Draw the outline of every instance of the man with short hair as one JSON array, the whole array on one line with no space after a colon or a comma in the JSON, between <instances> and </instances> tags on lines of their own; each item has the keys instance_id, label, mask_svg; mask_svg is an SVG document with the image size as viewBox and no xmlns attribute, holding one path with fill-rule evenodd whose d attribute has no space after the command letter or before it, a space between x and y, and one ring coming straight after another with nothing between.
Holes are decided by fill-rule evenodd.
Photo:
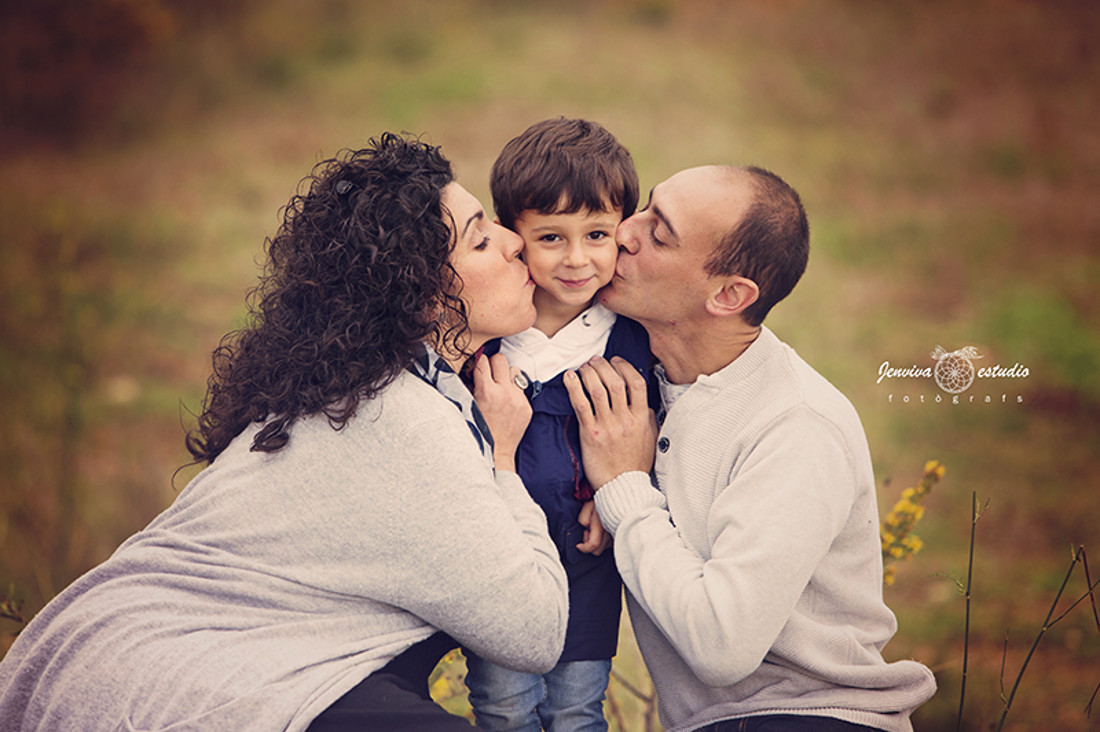
<instances>
[{"instance_id":1,"label":"man with short hair","mask_svg":"<svg viewBox=\"0 0 1100 732\"><path fill-rule=\"evenodd\" d=\"M565 380L581 427L583 458L603 525L615 535L615 557L624 580L636 638L656 687L661 721L669 731L694 730L911 730L910 713L936 691L929 669L914 661L885 662L880 651L896 631L896 619L882 600L882 567L875 488L868 446L858 416L848 400L762 324L770 308L789 294L804 271L808 254L808 223L798 195L782 179L762 169L711 166L684 170L653 188L647 207L622 223L616 235L620 253L615 276L599 297L609 309L641 322L649 333L661 398L657 416L648 408L643 378L622 360L594 359Z\"/></svg>"}]
</instances>

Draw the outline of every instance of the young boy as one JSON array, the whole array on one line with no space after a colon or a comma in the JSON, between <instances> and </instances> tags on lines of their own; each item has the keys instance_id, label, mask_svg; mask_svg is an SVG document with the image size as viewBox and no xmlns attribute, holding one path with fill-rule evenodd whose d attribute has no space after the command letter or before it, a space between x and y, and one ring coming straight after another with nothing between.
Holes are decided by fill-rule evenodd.
<instances>
[{"instance_id":1,"label":"young boy","mask_svg":"<svg viewBox=\"0 0 1100 732\"><path fill-rule=\"evenodd\" d=\"M621 606L621 583L606 534L593 507L592 492L583 475L577 424L561 375L597 355L620 355L648 376L650 357L647 334L636 322L616 316L594 300L597 291L613 278L617 259L616 230L620 222L635 211L639 196L637 175L630 154L604 127L586 120L558 118L536 123L506 145L491 170L491 191L497 218L525 240L524 256L535 284L536 321L533 328L489 346L490 353L497 348L524 374L534 415L516 454L517 470L535 501L543 508L570 582L570 614L564 650L556 666L544 676L513 671L468 655L467 683L478 726L488 730L607 730L602 704L616 647Z\"/></svg>"}]
</instances>

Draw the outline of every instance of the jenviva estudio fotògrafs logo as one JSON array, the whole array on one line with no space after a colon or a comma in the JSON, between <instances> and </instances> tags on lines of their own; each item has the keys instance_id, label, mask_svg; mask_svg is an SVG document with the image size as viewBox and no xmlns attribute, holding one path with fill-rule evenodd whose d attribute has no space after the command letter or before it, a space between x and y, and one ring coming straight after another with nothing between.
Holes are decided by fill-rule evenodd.
<instances>
[{"instance_id":1,"label":"jenviva estudio fot\u00f2grafs logo","mask_svg":"<svg viewBox=\"0 0 1100 732\"><path fill-rule=\"evenodd\" d=\"M945 392L952 394L959 394L965 392L973 383L976 372L973 360L982 357L976 347L970 346L948 353L939 345L932 353L932 357L936 363L933 369L933 376L937 385Z\"/></svg>"},{"instance_id":2,"label":"jenviva estudio fot\u00f2grafs logo","mask_svg":"<svg viewBox=\"0 0 1100 732\"><path fill-rule=\"evenodd\" d=\"M938 403L962 404L1023 403L1023 395L1019 390L1019 382L1029 376L1029 368L1017 362L1010 367L999 365L979 365L974 362L983 359L983 354L975 346L967 346L948 352L939 345L930 353L931 363L925 366L917 365L898 367L885 360L879 367L877 384L887 384L891 388L886 397L889 403ZM942 393L927 394L923 384L933 381Z\"/></svg>"}]
</instances>

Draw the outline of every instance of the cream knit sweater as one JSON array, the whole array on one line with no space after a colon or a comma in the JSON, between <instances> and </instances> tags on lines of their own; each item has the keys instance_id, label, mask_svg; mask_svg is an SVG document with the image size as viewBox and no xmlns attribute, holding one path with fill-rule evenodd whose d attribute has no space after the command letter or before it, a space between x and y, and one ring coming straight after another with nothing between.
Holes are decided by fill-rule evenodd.
<instances>
[{"instance_id":1,"label":"cream knit sweater","mask_svg":"<svg viewBox=\"0 0 1100 732\"><path fill-rule=\"evenodd\" d=\"M661 721L669 731L690 730L718 720L769 713L830 716L894 732L910 731L909 712L933 695L936 683L929 669L913 661L885 662L880 652L896 630L896 620L882 600L882 567L875 488L867 442L856 412L842 395L766 328L748 350L721 371L701 377L658 417L662 424L652 486L650 475L638 472L623 474L599 489L595 498L602 522L615 534L615 556L629 594L627 598L635 633L657 691Z\"/></svg>"},{"instance_id":2,"label":"cream knit sweater","mask_svg":"<svg viewBox=\"0 0 1100 732\"><path fill-rule=\"evenodd\" d=\"M487 659L523 670L542 673L554 665L561 651L567 620L567 583L543 515L514 473L492 472L458 409L427 384L407 372L359 410L357 416L336 432L322 416L295 422L288 446L272 454L249 451L255 428L247 429L144 530L131 537L108 560L76 581L35 617L0 664L0 730L194 730L300 730L339 697L404 650L440 629Z\"/></svg>"}]
</instances>

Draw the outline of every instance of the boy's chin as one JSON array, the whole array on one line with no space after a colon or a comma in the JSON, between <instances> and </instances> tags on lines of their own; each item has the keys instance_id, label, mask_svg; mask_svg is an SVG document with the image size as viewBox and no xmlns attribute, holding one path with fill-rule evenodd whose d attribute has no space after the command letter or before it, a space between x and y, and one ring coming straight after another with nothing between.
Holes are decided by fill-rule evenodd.
<instances>
[{"instance_id":1,"label":"boy's chin","mask_svg":"<svg viewBox=\"0 0 1100 732\"><path fill-rule=\"evenodd\" d=\"M558 300L564 304L572 306L579 306L591 304L597 298L599 290L586 290L584 291L574 291L563 293L559 293Z\"/></svg>"}]
</instances>

